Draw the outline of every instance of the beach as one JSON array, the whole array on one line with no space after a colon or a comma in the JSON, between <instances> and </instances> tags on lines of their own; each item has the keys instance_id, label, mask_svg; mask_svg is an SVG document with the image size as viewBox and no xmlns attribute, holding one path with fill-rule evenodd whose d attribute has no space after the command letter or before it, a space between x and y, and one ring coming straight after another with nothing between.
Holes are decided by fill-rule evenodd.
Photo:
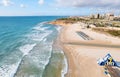
<instances>
[{"instance_id":1,"label":"beach","mask_svg":"<svg viewBox=\"0 0 120 77\"><path fill-rule=\"evenodd\" d=\"M68 71L66 75L66 77L108 77L108 75L105 75L104 72L104 67L97 64L97 60L100 58L104 57L106 54L110 53L115 60L119 62L120 60L119 56L120 52L119 53L120 47L120 39L118 38L107 35L100 33L95 32L89 29L85 29L80 26L83 26L87 24L81 23L82 22L71 24L71 23L66 24L61 22L56 22L58 21L55 22L51 22L51 24L58 25L62 26L62 27L59 38L60 39L60 43L65 54L67 58L68 64ZM119 68L115 68L119 70L116 72L120 73ZM117 77L119 77L118 75Z\"/></svg>"}]
</instances>

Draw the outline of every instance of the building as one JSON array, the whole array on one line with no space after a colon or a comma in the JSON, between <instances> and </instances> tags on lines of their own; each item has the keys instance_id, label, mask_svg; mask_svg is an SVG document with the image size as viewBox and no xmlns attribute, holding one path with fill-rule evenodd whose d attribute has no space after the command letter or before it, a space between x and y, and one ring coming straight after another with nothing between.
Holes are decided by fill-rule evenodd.
<instances>
[{"instance_id":1,"label":"building","mask_svg":"<svg viewBox=\"0 0 120 77\"><path fill-rule=\"evenodd\" d=\"M100 14L95 14L95 19L99 19L100 18Z\"/></svg>"},{"instance_id":2,"label":"building","mask_svg":"<svg viewBox=\"0 0 120 77\"><path fill-rule=\"evenodd\" d=\"M105 19L110 20L114 20L114 14L112 13L108 13L106 14L105 15Z\"/></svg>"},{"instance_id":3,"label":"building","mask_svg":"<svg viewBox=\"0 0 120 77\"><path fill-rule=\"evenodd\" d=\"M98 13L99 14L94 14L90 15L90 18L93 19L100 19L104 18L104 16Z\"/></svg>"}]
</instances>

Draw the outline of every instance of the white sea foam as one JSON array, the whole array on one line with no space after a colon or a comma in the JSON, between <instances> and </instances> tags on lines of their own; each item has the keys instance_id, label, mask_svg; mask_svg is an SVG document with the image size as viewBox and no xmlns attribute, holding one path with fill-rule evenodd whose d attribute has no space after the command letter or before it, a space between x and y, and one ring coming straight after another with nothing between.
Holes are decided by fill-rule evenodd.
<instances>
[{"instance_id":1,"label":"white sea foam","mask_svg":"<svg viewBox=\"0 0 120 77\"><path fill-rule=\"evenodd\" d=\"M0 77L14 77L15 74L22 60L20 60L20 61L14 64L10 65L4 65L0 67Z\"/></svg>"},{"instance_id":2,"label":"white sea foam","mask_svg":"<svg viewBox=\"0 0 120 77\"><path fill-rule=\"evenodd\" d=\"M34 27L32 32L31 33L28 37L30 37L32 40L37 41L43 41L45 38L46 37L52 33L53 31L47 29L50 27L45 27L44 24L45 23L47 22L43 22Z\"/></svg>"},{"instance_id":3,"label":"white sea foam","mask_svg":"<svg viewBox=\"0 0 120 77\"><path fill-rule=\"evenodd\" d=\"M43 41L44 42L48 39L46 38L44 38Z\"/></svg>"},{"instance_id":4,"label":"white sea foam","mask_svg":"<svg viewBox=\"0 0 120 77\"><path fill-rule=\"evenodd\" d=\"M17 62L17 63L9 65L4 65L0 67L0 77L14 77L15 73L16 73L21 62L24 56L28 54L33 48L36 44L30 44L32 45L28 44L26 45L25 45L21 47L20 48L20 49L23 53L24 54L22 58L21 57L20 61Z\"/></svg>"},{"instance_id":5,"label":"white sea foam","mask_svg":"<svg viewBox=\"0 0 120 77\"><path fill-rule=\"evenodd\" d=\"M33 48L36 44L30 44L32 45L28 44L25 44L27 45L22 46L19 48L22 53L23 51L23 56L28 55L28 54Z\"/></svg>"},{"instance_id":6,"label":"white sea foam","mask_svg":"<svg viewBox=\"0 0 120 77\"><path fill-rule=\"evenodd\" d=\"M50 33L44 33L38 34L34 36L32 36L32 40L36 41L40 41L44 40L44 38L48 36L48 35L52 33L53 32L48 32Z\"/></svg>"},{"instance_id":7,"label":"white sea foam","mask_svg":"<svg viewBox=\"0 0 120 77\"><path fill-rule=\"evenodd\" d=\"M62 77L66 76L64 75L67 74L68 70L68 66L67 59L68 58L64 57L64 68L63 68L61 73Z\"/></svg>"},{"instance_id":8,"label":"white sea foam","mask_svg":"<svg viewBox=\"0 0 120 77\"><path fill-rule=\"evenodd\" d=\"M32 28L35 30L41 30L42 31L49 28L50 27L44 27L44 24L47 22L42 22L38 24L36 24L38 25Z\"/></svg>"},{"instance_id":9,"label":"white sea foam","mask_svg":"<svg viewBox=\"0 0 120 77\"><path fill-rule=\"evenodd\" d=\"M49 28L50 27L44 27L44 28L40 26L37 26L32 29L36 30L43 31Z\"/></svg>"},{"instance_id":10,"label":"white sea foam","mask_svg":"<svg viewBox=\"0 0 120 77\"><path fill-rule=\"evenodd\" d=\"M50 61L50 59L52 55L52 46L53 45L49 46L49 50L51 51L49 54L49 55L46 60L43 61L42 59L41 63L44 64L43 69L45 69L45 68L48 64Z\"/></svg>"},{"instance_id":11,"label":"white sea foam","mask_svg":"<svg viewBox=\"0 0 120 77\"><path fill-rule=\"evenodd\" d=\"M41 71L39 77L42 77L42 74L45 68L49 62L50 58L51 58L52 48L52 44L47 42L43 43L42 42L42 46L38 46L40 45L36 46L36 51L35 49L36 53L35 51L32 55L34 54L35 55L29 58L31 59L33 64L39 69L41 69ZM39 47L40 50L38 50ZM35 75L34 77L36 77Z\"/></svg>"},{"instance_id":12,"label":"white sea foam","mask_svg":"<svg viewBox=\"0 0 120 77\"><path fill-rule=\"evenodd\" d=\"M61 26L57 26L56 28L59 33L62 27Z\"/></svg>"},{"instance_id":13,"label":"white sea foam","mask_svg":"<svg viewBox=\"0 0 120 77\"><path fill-rule=\"evenodd\" d=\"M40 23L37 25L44 26L42 25L47 23L47 21L46 21Z\"/></svg>"}]
</instances>

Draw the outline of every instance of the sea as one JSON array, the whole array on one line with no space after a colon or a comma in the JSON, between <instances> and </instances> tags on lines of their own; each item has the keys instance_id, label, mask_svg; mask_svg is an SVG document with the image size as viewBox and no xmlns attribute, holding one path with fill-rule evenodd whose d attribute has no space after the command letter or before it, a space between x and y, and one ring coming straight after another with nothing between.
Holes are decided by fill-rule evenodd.
<instances>
[{"instance_id":1,"label":"sea","mask_svg":"<svg viewBox=\"0 0 120 77\"><path fill-rule=\"evenodd\" d=\"M59 26L58 26L47 24L47 22L58 19L58 18L62 18L62 16L16 16L14 17L0 17L0 77L64 77L67 71L67 61L63 51L62 50L62 49L55 45L54 44L60 31L61 27Z\"/></svg>"}]
</instances>

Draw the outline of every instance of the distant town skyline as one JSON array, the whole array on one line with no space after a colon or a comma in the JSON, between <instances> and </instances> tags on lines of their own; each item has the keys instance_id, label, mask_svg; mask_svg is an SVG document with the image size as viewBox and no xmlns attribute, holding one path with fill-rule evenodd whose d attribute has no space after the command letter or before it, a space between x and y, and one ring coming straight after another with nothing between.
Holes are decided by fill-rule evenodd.
<instances>
[{"instance_id":1,"label":"distant town skyline","mask_svg":"<svg viewBox=\"0 0 120 77\"><path fill-rule=\"evenodd\" d=\"M120 14L119 8L120 6L120 1L118 0L111 1L109 0L98 0L100 1L92 0L87 1L89 0L0 0L0 16L51 16L49 15L56 16L61 16L65 15L63 16L76 15L86 15L98 13L103 13L112 12L118 15Z\"/></svg>"}]
</instances>

